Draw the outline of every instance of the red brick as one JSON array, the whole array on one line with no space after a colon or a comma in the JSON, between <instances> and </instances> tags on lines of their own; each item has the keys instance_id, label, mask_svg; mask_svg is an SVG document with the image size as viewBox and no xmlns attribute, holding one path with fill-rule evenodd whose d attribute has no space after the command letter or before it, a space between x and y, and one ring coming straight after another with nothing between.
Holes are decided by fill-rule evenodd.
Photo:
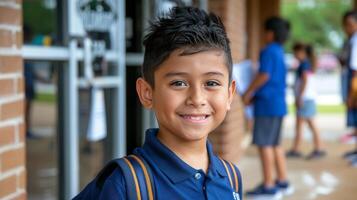
<instances>
[{"instance_id":1,"label":"red brick","mask_svg":"<svg viewBox=\"0 0 357 200\"><path fill-rule=\"evenodd\" d=\"M0 112L1 110L0 116L0 120L5 120L17 117L19 117L23 116L24 112L24 101L22 100L18 100L16 101L0 105Z\"/></svg>"},{"instance_id":2,"label":"red brick","mask_svg":"<svg viewBox=\"0 0 357 200\"><path fill-rule=\"evenodd\" d=\"M16 34L15 32L16 40L16 44L17 48L21 48L23 43L23 37L22 32L17 32Z\"/></svg>"},{"instance_id":3,"label":"red brick","mask_svg":"<svg viewBox=\"0 0 357 200\"><path fill-rule=\"evenodd\" d=\"M22 12L21 10L13 9L5 7L1 7L0 5L0 14L1 12L0 19L0 24L4 24L21 25L22 23Z\"/></svg>"},{"instance_id":4,"label":"red brick","mask_svg":"<svg viewBox=\"0 0 357 200\"><path fill-rule=\"evenodd\" d=\"M24 87L25 82L23 77L19 78L17 80L17 93L19 94L20 93L24 93L24 89L25 85Z\"/></svg>"},{"instance_id":5,"label":"red brick","mask_svg":"<svg viewBox=\"0 0 357 200\"><path fill-rule=\"evenodd\" d=\"M13 79L3 79L1 80L0 81L0 96L7 96L15 94L15 83Z\"/></svg>"},{"instance_id":6,"label":"red brick","mask_svg":"<svg viewBox=\"0 0 357 200\"><path fill-rule=\"evenodd\" d=\"M12 46L15 41L13 39L14 37L12 32L8 30L0 30L0 46L3 47L12 47ZM1 16L0 18L1 20Z\"/></svg>"},{"instance_id":7,"label":"red brick","mask_svg":"<svg viewBox=\"0 0 357 200\"><path fill-rule=\"evenodd\" d=\"M10 177L0 180L0 199L11 194L16 192L17 185L16 184L16 176L10 176Z\"/></svg>"},{"instance_id":8,"label":"red brick","mask_svg":"<svg viewBox=\"0 0 357 200\"><path fill-rule=\"evenodd\" d=\"M25 128L25 123L22 123L18 125L19 133L19 137L18 135L19 139L19 142L22 143L25 141L25 137L26 131L25 132L26 126Z\"/></svg>"},{"instance_id":9,"label":"red brick","mask_svg":"<svg viewBox=\"0 0 357 200\"><path fill-rule=\"evenodd\" d=\"M20 173L17 177L17 184L18 188L22 189L26 189L26 177L27 179L26 175L26 171L24 170L25 171L21 171Z\"/></svg>"},{"instance_id":10,"label":"red brick","mask_svg":"<svg viewBox=\"0 0 357 200\"><path fill-rule=\"evenodd\" d=\"M23 166L24 166L25 162L25 149L23 148L17 148L19 149L10 150L2 153L1 158L2 173L16 167Z\"/></svg>"},{"instance_id":11,"label":"red brick","mask_svg":"<svg viewBox=\"0 0 357 200\"><path fill-rule=\"evenodd\" d=\"M0 128L0 147L5 145L14 144L15 142L15 127L13 126L8 126Z\"/></svg>"},{"instance_id":12,"label":"red brick","mask_svg":"<svg viewBox=\"0 0 357 200\"><path fill-rule=\"evenodd\" d=\"M0 73L7 73L22 72L23 68L23 61L21 57L19 56L0 56Z\"/></svg>"}]
</instances>

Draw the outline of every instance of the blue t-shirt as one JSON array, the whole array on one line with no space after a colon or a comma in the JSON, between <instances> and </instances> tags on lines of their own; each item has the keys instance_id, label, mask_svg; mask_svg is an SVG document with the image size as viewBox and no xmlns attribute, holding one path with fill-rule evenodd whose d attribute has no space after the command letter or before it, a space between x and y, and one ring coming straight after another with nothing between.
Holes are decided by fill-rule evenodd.
<instances>
[{"instance_id":1,"label":"blue t-shirt","mask_svg":"<svg viewBox=\"0 0 357 200\"><path fill-rule=\"evenodd\" d=\"M214 200L218 199L233 200L238 200L238 198L234 198L234 194L224 167L218 157L214 155L211 144L207 141L207 146L210 162L207 174L205 174L203 170L198 170L193 168L180 159L177 155L160 142L156 136L159 129L148 129L146 133L145 143L142 148L138 148L134 150L135 154L142 156L151 167L156 197L157 200L203 200L210 199ZM126 200L126 187L124 177L120 169L116 169L108 178L104 184L100 199L115 199ZM236 168L238 174L239 186L239 196L242 200L242 183L241 176L238 169Z\"/></svg>"},{"instance_id":2,"label":"blue t-shirt","mask_svg":"<svg viewBox=\"0 0 357 200\"><path fill-rule=\"evenodd\" d=\"M301 62L300 63L297 69L296 74L296 79L302 79L303 73L306 72L313 70L311 69L311 65L309 61L309 60L306 59Z\"/></svg>"},{"instance_id":3,"label":"blue t-shirt","mask_svg":"<svg viewBox=\"0 0 357 200\"><path fill-rule=\"evenodd\" d=\"M260 56L259 61L260 62L259 73L266 73L269 77L268 81L261 87L257 90L254 99L254 106L255 116L266 117L282 117L287 113L285 97L286 81L286 68L284 60L284 52L283 47L279 44L274 42L269 44L260 52Z\"/></svg>"}]
</instances>

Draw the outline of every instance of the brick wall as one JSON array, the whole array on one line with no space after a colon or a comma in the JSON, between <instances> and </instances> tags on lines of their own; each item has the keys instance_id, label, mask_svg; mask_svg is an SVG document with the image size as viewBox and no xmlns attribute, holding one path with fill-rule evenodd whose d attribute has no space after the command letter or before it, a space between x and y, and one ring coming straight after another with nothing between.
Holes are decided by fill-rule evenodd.
<instances>
[{"instance_id":1,"label":"brick wall","mask_svg":"<svg viewBox=\"0 0 357 200\"><path fill-rule=\"evenodd\" d=\"M222 157L227 160L234 162L238 161L243 151L242 144L244 136L244 129L243 106L240 96L236 95L231 106L231 110L228 112L224 121L214 132L210 134L210 140L212 141L215 152ZM246 58L246 34L247 36L246 27L246 0L208 0L208 6L210 11L220 16L226 28L227 33L231 43L230 43L232 52L233 62L235 63L241 61Z\"/></svg>"},{"instance_id":2,"label":"brick wall","mask_svg":"<svg viewBox=\"0 0 357 200\"><path fill-rule=\"evenodd\" d=\"M1 0L0 3L0 200L26 199L26 181L25 158L25 136L24 115L24 91L23 62L21 57L22 35L22 17L21 0Z\"/></svg>"},{"instance_id":3,"label":"brick wall","mask_svg":"<svg viewBox=\"0 0 357 200\"><path fill-rule=\"evenodd\" d=\"M230 40L233 60L233 62L238 62L246 58L246 0L209 0L208 6L210 11L220 16L224 24Z\"/></svg>"}]
</instances>

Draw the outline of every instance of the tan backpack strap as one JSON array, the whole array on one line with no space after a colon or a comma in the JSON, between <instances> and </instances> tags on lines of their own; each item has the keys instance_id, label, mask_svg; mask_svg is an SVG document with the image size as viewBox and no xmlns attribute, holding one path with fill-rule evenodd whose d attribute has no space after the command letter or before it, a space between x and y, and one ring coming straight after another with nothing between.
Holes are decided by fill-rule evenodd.
<instances>
[{"instance_id":1,"label":"tan backpack strap","mask_svg":"<svg viewBox=\"0 0 357 200\"><path fill-rule=\"evenodd\" d=\"M125 157L123 158L124 160L127 164L128 165L133 176L135 187L136 192L137 196L137 200L141 200L141 194L139 185L137 176L133 166L130 161L126 158Z\"/></svg>"},{"instance_id":2,"label":"tan backpack strap","mask_svg":"<svg viewBox=\"0 0 357 200\"><path fill-rule=\"evenodd\" d=\"M227 166L227 165L223 159L219 158L224 166L229 179L230 184L233 189L234 187L233 186L231 174Z\"/></svg>"},{"instance_id":3,"label":"tan backpack strap","mask_svg":"<svg viewBox=\"0 0 357 200\"><path fill-rule=\"evenodd\" d=\"M135 155L131 155L128 157L131 157L137 161L141 167L143 171L144 175L147 188L148 196L149 200L154 200L153 190L152 185L148 171L142 160L137 156Z\"/></svg>"},{"instance_id":4,"label":"tan backpack strap","mask_svg":"<svg viewBox=\"0 0 357 200\"><path fill-rule=\"evenodd\" d=\"M234 175L235 185L235 192L237 192L238 194L239 186L238 188L239 184L237 172L234 166L231 162L228 162L231 168Z\"/></svg>"}]
</instances>

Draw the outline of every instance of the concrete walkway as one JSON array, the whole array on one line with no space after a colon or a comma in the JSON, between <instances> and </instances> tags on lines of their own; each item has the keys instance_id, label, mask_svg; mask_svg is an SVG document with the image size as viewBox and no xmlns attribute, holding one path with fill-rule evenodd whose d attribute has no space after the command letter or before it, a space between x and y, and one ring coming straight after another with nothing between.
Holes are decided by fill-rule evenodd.
<instances>
[{"instance_id":1,"label":"concrete walkway","mask_svg":"<svg viewBox=\"0 0 357 200\"><path fill-rule=\"evenodd\" d=\"M327 200L337 199L346 200L352 200L356 199L357 193L357 168L351 168L348 164L341 156L344 152L353 148L353 144L342 144L338 139L348 131L344 125L344 114L330 114L328 115L321 115L316 118L318 124L325 144L325 148L328 153L327 157L319 160L308 161L304 159L287 159L288 176L295 189L294 194L283 199L294 200L306 200L310 199ZM262 182L262 177L261 173L260 162L256 148L250 146L241 161L238 165L243 175L243 182L245 190L251 189ZM288 116L285 120L283 135L284 133L283 145L285 149L289 149L292 143L292 139L294 135L294 116ZM311 134L306 131L304 137L305 139L302 146L302 151L306 156L312 149Z\"/></svg>"}]
</instances>

